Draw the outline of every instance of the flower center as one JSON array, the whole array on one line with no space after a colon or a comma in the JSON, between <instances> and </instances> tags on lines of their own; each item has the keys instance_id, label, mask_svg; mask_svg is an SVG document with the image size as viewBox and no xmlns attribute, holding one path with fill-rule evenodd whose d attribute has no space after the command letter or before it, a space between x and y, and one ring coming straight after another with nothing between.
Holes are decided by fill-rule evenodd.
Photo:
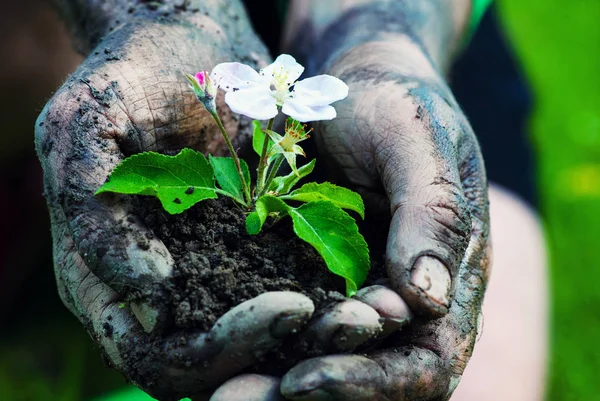
<instances>
[{"instance_id":1,"label":"flower center","mask_svg":"<svg viewBox=\"0 0 600 401\"><path fill-rule=\"evenodd\" d=\"M289 71L281 67L273 73L271 77L267 77L270 82L271 95L277 100L277 105L281 107L287 98L291 97L291 93L290 89L294 83L289 80ZM264 76L264 73L260 73Z\"/></svg>"},{"instance_id":2,"label":"flower center","mask_svg":"<svg viewBox=\"0 0 600 401\"><path fill-rule=\"evenodd\" d=\"M290 152L293 150L293 146L298 142L300 138L292 134L286 133L283 138L280 142L279 144L286 152Z\"/></svg>"},{"instance_id":3,"label":"flower center","mask_svg":"<svg viewBox=\"0 0 600 401\"><path fill-rule=\"evenodd\" d=\"M297 122L290 123L286 121L285 134L279 144L284 150L288 152L292 152L295 144L299 142L309 138L308 134L312 129L308 132L305 131L305 126Z\"/></svg>"}]
</instances>

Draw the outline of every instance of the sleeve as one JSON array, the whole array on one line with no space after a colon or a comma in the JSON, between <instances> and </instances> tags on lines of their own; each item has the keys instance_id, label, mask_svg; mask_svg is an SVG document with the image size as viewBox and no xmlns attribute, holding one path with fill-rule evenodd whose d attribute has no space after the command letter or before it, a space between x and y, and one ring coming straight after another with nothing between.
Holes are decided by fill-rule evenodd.
<instances>
[{"instance_id":1,"label":"sleeve","mask_svg":"<svg viewBox=\"0 0 600 401\"><path fill-rule=\"evenodd\" d=\"M470 38L473 34L477 28L485 12L493 0L473 0L472 6L472 10L468 29L467 36Z\"/></svg>"}]
</instances>

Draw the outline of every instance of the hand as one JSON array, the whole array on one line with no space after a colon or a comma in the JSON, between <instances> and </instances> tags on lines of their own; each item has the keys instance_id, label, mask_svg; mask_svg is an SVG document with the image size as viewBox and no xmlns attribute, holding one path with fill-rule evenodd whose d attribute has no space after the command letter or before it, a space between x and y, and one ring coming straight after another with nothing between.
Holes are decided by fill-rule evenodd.
<instances>
[{"instance_id":1,"label":"hand","mask_svg":"<svg viewBox=\"0 0 600 401\"><path fill-rule=\"evenodd\" d=\"M221 317L211 330L182 343L177 333L164 337L160 327L166 311L149 297L136 299L121 308L131 289L141 293L152 290L172 274L173 261L167 249L138 219L128 196L93 196L112 170L125 156L142 151L172 151L189 147L213 153L223 152L222 140L211 118L196 101L180 70L193 71L243 57L257 64L267 64L266 52L242 18L225 30L208 17L199 16L193 25L162 24L145 22L128 24L110 34L58 91L42 112L36 126L36 146L45 172L45 189L52 221L55 269L59 292L65 304L80 320L102 350L106 361L147 392L161 399L175 399L192 394L198 399L205 399L224 381L250 365L292 333L302 328L312 315L314 307L310 299L294 292L275 292L263 294L236 307ZM409 316L405 303L393 292L389 308L383 311L354 300L341 303L315 320L306 331L306 336L324 348L338 351L349 350L406 322ZM237 134L234 141L241 144L250 134L241 130L226 106L219 111L230 133ZM261 391L258 383L255 389L244 384L243 391ZM239 33L244 35L244 47L239 44ZM244 54L235 53L243 48Z\"/></svg>"},{"instance_id":2,"label":"hand","mask_svg":"<svg viewBox=\"0 0 600 401\"><path fill-rule=\"evenodd\" d=\"M104 196L95 198L94 193L124 156L147 150L161 151L178 150L185 146L213 153L222 152L222 141L211 117L206 113L188 88L181 70L193 72L202 68L210 69L216 63L242 57L260 64L268 61L267 53L243 18L223 29L207 16L201 15L195 21L202 29L192 25L143 22L129 23L110 34L56 93L40 115L36 128L36 145L45 173L45 189L52 220L55 269L59 292L65 304L80 320L103 351L106 361L153 396L168 400L215 387L240 370L254 363L258 355L269 350L288 334L297 330L311 317L314 307L309 299L299 294L281 292L264 294L237 307L223 316L208 333L198 333L196 339L182 344L176 334L168 338L162 337L160 327L165 310L143 298L127 304L126 308L119 307L132 288L146 292L172 274L173 261L167 249L137 218L128 197ZM237 123L225 107L222 114L230 132L237 133L236 141L240 142L247 133L239 132ZM241 31L244 36L244 54L234 53L241 50Z\"/></svg>"},{"instance_id":3,"label":"hand","mask_svg":"<svg viewBox=\"0 0 600 401\"><path fill-rule=\"evenodd\" d=\"M475 344L479 324L483 295L489 275L489 222L487 188L484 167L476 137L444 81L418 46L407 38L385 43L367 43L345 53L328 66L328 72L346 82L350 88L349 98L337 104L338 119L319 125L315 137L321 140L321 147L342 179L360 191L371 206L367 218L374 218L378 212L391 217L387 242L387 272L392 286L415 313L422 317L380 345L380 349L364 355L340 355L311 359L300 364L284 376L280 389L287 398L295 400L448 400L457 385Z\"/></svg>"}]
</instances>

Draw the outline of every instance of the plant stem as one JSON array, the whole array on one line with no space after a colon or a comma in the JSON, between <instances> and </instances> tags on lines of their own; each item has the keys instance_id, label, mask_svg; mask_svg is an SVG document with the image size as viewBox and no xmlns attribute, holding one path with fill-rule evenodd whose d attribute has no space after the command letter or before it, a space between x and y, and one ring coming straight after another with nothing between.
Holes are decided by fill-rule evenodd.
<instances>
[{"instance_id":1,"label":"plant stem","mask_svg":"<svg viewBox=\"0 0 600 401\"><path fill-rule=\"evenodd\" d=\"M266 181L264 186L260 192L258 197L259 197L265 194L268 189L271 183L276 176L284 160L284 156L280 154L277 157L277 158L273 164Z\"/></svg>"},{"instance_id":2,"label":"plant stem","mask_svg":"<svg viewBox=\"0 0 600 401\"><path fill-rule=\"evenodd\" d=\"M265 138L263 144L263 146L261 151L261 155L257 172L257 193L262 193L264 187L265 179L264 174L265 176L265 169L267 165L267 156L268 146L270 138L269 135L265 134ZM273 126L275 118L271 118L267 125L266 131L271 130Z\"/></svg>"},{"instance_id":3,"label":"plant stem","mask_svg":"<svg viewBox=\"0 0 600 401\"><path fill-rule=\"evenodd\" d=\"M211 113L211 114L216 122L223 136L235 164L242 184L242 188L247 202L251 202L250 191L245 179L242 171L239 157L237 155L229 137L217 113Z\"/></svg>"}]
</instances>

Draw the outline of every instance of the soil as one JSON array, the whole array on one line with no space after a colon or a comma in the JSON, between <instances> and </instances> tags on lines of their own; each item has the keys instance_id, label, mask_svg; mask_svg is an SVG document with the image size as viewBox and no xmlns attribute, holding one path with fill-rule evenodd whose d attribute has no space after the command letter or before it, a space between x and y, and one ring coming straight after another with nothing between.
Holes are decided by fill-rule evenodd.
<instances>
[{"instance_id":1,"label":"soil","mask_svg":"<svg viewBox=\"0 0 600 401\"><path fill-rule=\"evenodd\" d=\"M227 198L203 201L178 216L166 213L156 198L133 197L138 216L167 247L175 261L173 277L166 284L152 290L149 298L141 294L131 294L135 298L142 295L146 300L167 305L169 317L161 332L145 337L136 337L134 341L121 344L120 352L127 357L127 375L145 388L155 388L162 379L155 367L165 336L176 334L177 341L186 342L188 337L209 330L218 318L235 306L264 292L289 290L302 293L312 299L315 305L314 320L332 305L345 299L345 283L342 278L331 273L313 247L296 237L292 229L291 219L285 218L279 221L268 220L259 236L251 236L245 231L245 213ZM279 375L304 359L325 354L328 350L310 341L300 333L286 337L278 348L260 357L258 362L245 371L250 372ZM379 249L371 249L372 267L365 286L384 276ZM160 399L170 400L187 394L153 394ZM361 232L379 235L384 230L362 226ZM366 236L367 242L386 244L381 238L374 242L372 236ZM192 363L182 355L180 363ZM105 331L112 331L108 322Z\"/></svg>"},{"instance_id":2,"label":"soil","mask_svg":"<svg viewBox=\"0 0 600 401\"><path fill-rule=\"evenodd\" d=\"M264 292L289 290L303 293L313 300L316 310L321 310L328 304L344 299L345 281L329 272L322 259L312 246L297 238L292 230L290 219L283 219L277 222L268 221L260 235L252 236L245 232L245 214L227 198L203 201L182 214L170 215L164 211L157 200L145 197L137 199L139 205L138 212L143 221L168 248L175 261L174 276L166 286L167 300L176 330L189 329L208 331L218 318L233 307Z\"/></svg>"},{"instance_id":3,"label":"soil","mask_svg":"<svg viewBox=\"0 0 600 401\"><path fill-rule=\"evenodd\" d=\"M170 318L162 334L177 333L183 343L188 335L210 330L218 318L235 306L264 292L289 290L303 293L315 303L314 319L335 303L345 300L345 281L327 270L324 262L312 246L296 237L292 229L291 219L285 218L278 221L268 220L259 236L250 236L245 229L245 213L227 198L203 201L180 215L171 215L164 211L158 200L148 197L133 197L139 217L167 247L175 261L174 274L165 287L152 293L153 301L167 304ZM299 333L286 338L278 348L260 357L260 361L246 371L278 375L304 359L324 354L328 352ZM148 337L149 343L136 343L120 351L130 355L129 375L148 387L160 380L154 368L143 361L154 359L147 351L160 343L160 337ZM382 262L373 263L366 286L383 275ZM367 230L367 232L379 232L383 230Z\"/></svg>"}]
</instances>

